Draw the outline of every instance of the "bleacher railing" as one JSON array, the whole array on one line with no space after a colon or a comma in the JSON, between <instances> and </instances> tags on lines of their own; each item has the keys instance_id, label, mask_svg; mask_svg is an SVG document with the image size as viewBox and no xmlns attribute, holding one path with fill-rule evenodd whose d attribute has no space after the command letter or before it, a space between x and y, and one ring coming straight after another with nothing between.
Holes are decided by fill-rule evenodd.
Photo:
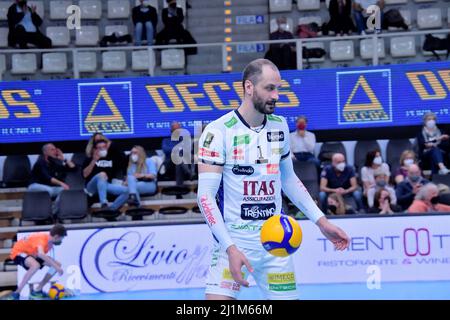
<instances>
[{"instance_id":1,"label":"bleacher railing","mask_svg":"<svg viewBox=\"0 0 450 320\"><path fill-rule=\"evenodd\" d=\"M418 36L430 34L450 34L450 29L446 29L434 29L419 31L374 33L370 34L362 35L343 36L339 37L333 36L296 39L274 40L263 40L234 42L206 43L179 45L147 46L124 46L102 47L84 47L64 48L42 49L8 49L0 50L0 54L29 53L39 53L60 52L71 53L73 64L73 78L80 79L80 72L77 62L76 55L80 52L130 51L139 50L147 50L149 59L148 64L148 74L154 77L155 69L155 50L174 49L182 49L195 47L199 48L210 47L222 47L222 72L228 72L227 47L231 46L236 47L240 45L274 44L289 43L294 43L296 47L296 54L297 70L303 70L303 54L302 49L303 45L309 42L326 42L346 40L353 40L372 39L373 43L372 60L372 65L379 65L379 58L377 48L378 39L408 36ZM424 45L419 41L416 45L417 50L418 43L420 48ZM0 71L0 82L2 79L2 75Z\"/></svg>"}]
</instances>

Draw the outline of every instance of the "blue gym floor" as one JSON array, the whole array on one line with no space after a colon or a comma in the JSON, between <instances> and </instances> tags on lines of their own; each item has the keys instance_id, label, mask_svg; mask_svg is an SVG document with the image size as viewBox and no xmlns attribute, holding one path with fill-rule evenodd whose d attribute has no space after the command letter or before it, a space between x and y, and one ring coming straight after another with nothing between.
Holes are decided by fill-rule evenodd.
<instances>
[{"instance_id":1,"label":"blue gym floor","mask_svg":"<svg viewBox=\"0 0 450 320\"><path fill-rule=\"evenodd\" d=\"M304 300L450 300L450 281L440 282L408 282L382 283L380 289L375 289L369 290L365 283L349 284L304 285L299 286L299 299ZM70 298L77 300L204 300L204 288L196 289L183 289L161 290L131 292L88 294ZM257 287L242 288L239 299L246 300L259 300L263 298Z\"/></svg>"}]
</instances>

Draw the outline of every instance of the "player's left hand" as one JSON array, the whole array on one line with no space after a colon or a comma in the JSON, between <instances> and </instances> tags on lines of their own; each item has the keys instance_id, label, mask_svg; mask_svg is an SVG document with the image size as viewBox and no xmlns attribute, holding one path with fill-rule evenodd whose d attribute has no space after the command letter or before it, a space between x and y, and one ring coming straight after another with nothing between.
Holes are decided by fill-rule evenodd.
<instances>
[{"instance_id":1,"label":"player's left hand","mask_svg":"<svg viewBox=\"0 0 450 320\"><path fill-rule=\"evenodd\" d=\"M321 217L317 223L322 233L326 238L332 242L337 250L344 250L348 247L350 239L346 233L340 228L330 222L324 217Z\"/></svg>"}]
</instances>

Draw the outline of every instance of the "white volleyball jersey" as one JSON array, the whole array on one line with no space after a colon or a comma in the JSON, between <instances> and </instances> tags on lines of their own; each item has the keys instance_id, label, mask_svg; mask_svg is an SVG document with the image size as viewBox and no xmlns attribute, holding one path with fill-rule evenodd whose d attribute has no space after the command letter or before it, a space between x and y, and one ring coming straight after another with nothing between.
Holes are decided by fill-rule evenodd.
<instances>
[{"instance_id":1,"label":"white volleyball jersey","mask_svg":"<svg viewBox=\"0 0 450 320\"><path fill-rule=\"evenodd\" d=\"M279 167L280 161L289 155L289 129L284 117L272 115L266 115L262 128L253 130L236 109L207 125L199 141L199 162L223 166L223 176L217 196L218 204L227 229L235 244L243 248L256 249L263 249L260 240L260 229L265 220L273 215L282 213L281 185Z\"/></svg>"}]
</instances>

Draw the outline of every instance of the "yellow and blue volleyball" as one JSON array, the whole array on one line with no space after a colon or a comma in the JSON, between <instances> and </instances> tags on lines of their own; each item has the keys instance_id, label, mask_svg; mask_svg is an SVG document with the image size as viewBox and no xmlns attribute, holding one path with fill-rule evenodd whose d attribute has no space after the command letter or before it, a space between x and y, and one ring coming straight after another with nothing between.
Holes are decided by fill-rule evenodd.
<instances>
[{"instance_id":1,"label":"yellow and blue volleyball","mask_svg":"<svg viewBox=\"0 0 450 320\"><path fill-rule=\"evenodd\" d=\"M271 254L278 257L285 257L295 252L299 248L302 241L302 231L300 226L294 218L283 214L278 215L274 215L264 222L261 231L261 242L265 250L266 250Z\"/></svg>"},{"instance_id":2,"label":"yellow and blue volleyball","mask_svg":"<svg viewBox=\"0 0 450 320\"><path fill-rule=\"evenodd\" d=\"M65 290L64 286L58 283L54 283L50 288L48 294L48 295L51 299L56 300L62 299L65 295Z\"/></svg>"}]
</instances>

